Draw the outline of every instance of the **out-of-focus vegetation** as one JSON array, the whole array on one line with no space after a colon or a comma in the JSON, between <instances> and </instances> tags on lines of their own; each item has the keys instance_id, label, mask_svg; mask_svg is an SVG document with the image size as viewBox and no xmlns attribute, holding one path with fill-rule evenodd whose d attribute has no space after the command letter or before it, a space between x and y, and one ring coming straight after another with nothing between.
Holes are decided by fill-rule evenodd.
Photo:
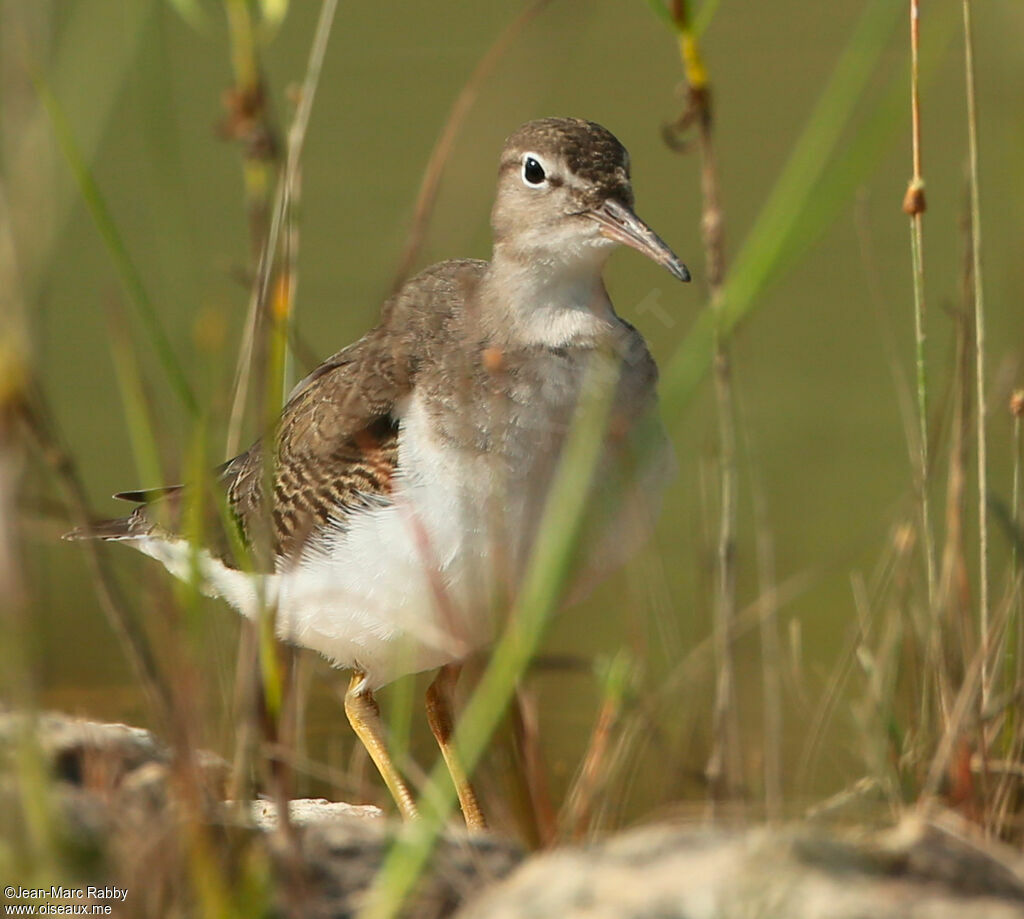
<instances>
[{"instance_id":1,"label":"out-of-focus vegetation","mask_svg":"<svg viewBox=\"0 0 1024 919\"><path fill-rule=\"evenodd\" d=\"M1022 655L1019 484L1022 348L1024 201L1024 9L1010 0L972 5L981 275L973 259L963 4L949 0L927 4L920 25L920 141L927 208L921 219L920 266L930 531L923 530L911 231L901 205L912 173L909 3L660 4L552 0L523 9L467 2L343 8L333 24L305 139L295 205L279 232L290 272L273 294L285 301L294 345L283 371L293 377L369 328L392 284L413 219L422 176L454 103L463 94L416 268L452 255L486 257L497 150L522 120L551 114L587 117L607 125L631 150L638 211L690 265L697 282L685 289L630 252L614 256L607 284L620 313L642 330L662 368L665 416L681 465L652 544L624 570L554 621L524 681L544 778L517 798L500 778L511 758L503 742L484 761L486 797L499 825L513 826L527 810L539 836L579 834L706 802L711 754L733 755L734 780L721 803L791 815L846 806L873 813L939 794L990 830L1015 839ZM158 723L161 687L145 686L102 604L139 623L170 709L188 710L186 741L233 755L238 744L237 617L225 607L178 590L151 561L101 546L106 573L58 537L74 514L54 445L61 443L97 514L115 513L107 493L179 479L221 459L230 430L243 446L256 424L235 410L237 357L313 38L320 5L9 0L0 7L0 576L6 696L13 702L144 724ZM298 789L340 798L382 796L345 726L327 667L305 658L292 674L306 704L291 759ZM689 73L708 76L714 115L709 134L724 231L725 273L710 291L703 253L700 118L664 134L688 104L679 40ZM976 297L983 284L988 607L982 615L977 462ZM398 744L426 766L436 755L408 681L380 694ZM17 415L22 396L47 407L55 441L40 447ZM735 631L713 642L724 565ZM724 390L708 372L726 344L731 374ZM731 662L735 689L721 710L724 663Z\"/></svg>"}]
</instances>

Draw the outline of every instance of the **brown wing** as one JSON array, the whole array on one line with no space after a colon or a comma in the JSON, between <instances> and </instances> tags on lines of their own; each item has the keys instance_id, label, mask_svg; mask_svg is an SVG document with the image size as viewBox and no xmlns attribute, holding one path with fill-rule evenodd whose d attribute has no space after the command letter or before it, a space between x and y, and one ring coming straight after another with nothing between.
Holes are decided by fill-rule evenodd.
<instances>
[{"instance_id":1,"label":"brown wing","mask_svg":"<svg viewBox=\"0 0 1024 919\"><path fill-rule=\"evenodd\" d=\"M274 467L266 469L262 441L216 470L224 492L208 501L204 545L228 566L272 570L279 558L294 559L306 548L320 545L326 532L344 528L352 512L388 500L398 452L398 426L391 409L408 387L407 362L398 361L399 352L388 344L388 331L377 329L322 364L296 388L283 411L276 438ZM67 538L131 539L154 533L180 533L183 499L191 490L179 485L140 491L121 492L115 497L142 503L128 517L97 522L67 534ZM226 532L217 506L224 493L239 531L234 538ZM239 555L237 536L247 549Z\"/></svg>"},{"instance_id":2,"label":"brown wing","mask_svg":"<svg viewBox=\"0 0 1024 919\"><path fill-rule=\"evenodd\" d=\"M352 513L389 499L398 453L398 425L392 411L396 401L408 390L408 375L388 345L387 334L378 330L331 358L298 386L283 412L277 435L274 468L266 471L260 442L228 465L224 472L229 503L247 540L257 556L266 556L258 547L270 547L276 558L295 559L307 548L319 547L326 532L344 528ZM269 500L265 497L268 486L273 489Z\"/></svg>"}]
</instances>

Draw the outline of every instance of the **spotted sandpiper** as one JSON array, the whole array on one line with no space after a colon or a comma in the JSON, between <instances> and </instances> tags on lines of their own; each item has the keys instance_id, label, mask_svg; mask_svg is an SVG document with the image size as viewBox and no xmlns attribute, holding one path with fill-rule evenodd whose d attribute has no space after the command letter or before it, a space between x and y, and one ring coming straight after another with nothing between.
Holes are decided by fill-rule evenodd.
<instances>
[{"instance_id":1,"label":"spotted sandpiper","mask_svg":"<svg viewBox=\"0 0 1024 919\"><path fill-rule=\"evenodd\" d=\"M492 261L449 260L424 270L385 302L377 327L324 362L295 387L278 422L269 471L260 441L217 471L243 542L268 534L273 557L243 566L213 547L193 547L153 509L155 500L171 506L182 487L117 495L140 504L129 516L74 531L68 537L120 540L159 560L174 576L199 583L252 619L272 605L281 638L312 649L353 674L344 700L347 715L405 818L416 816L415 800L388 753L373 691L403 675L440 668L427 693L427 717L451 773L468 826L486 825L478 801L452 747L453 691L463 660L493 642L496 598L512 596L533 542L547 489L579 399L587 367L599 359L616 361L614 408L617 442L655 412L656 367L639 332L615 314L602 279L603 266L618 243L635 248L686 282L688 269L634 212L628 152L607 129L582 119L550 118L525 123L504 143L492 220L494 243Z\"/></svg>"}]
</instances>

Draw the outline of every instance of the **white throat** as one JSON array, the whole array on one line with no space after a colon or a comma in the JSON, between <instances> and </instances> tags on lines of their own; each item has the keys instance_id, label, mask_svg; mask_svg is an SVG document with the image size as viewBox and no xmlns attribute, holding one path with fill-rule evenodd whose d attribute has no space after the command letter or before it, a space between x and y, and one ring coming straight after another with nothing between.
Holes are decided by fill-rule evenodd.
<instances>
[{"instance_id":1,"label":"white throat","mask_svg":"<svg viewBox=\"0 0 1024 919\"><path fill-rule=\"evenodd\" d=\"M583 258L565 262L539 258L528 260L498 258L493 264L487 300L499 309L492 312L495 335L523 346L537 345L553 347L593 343L607 334L616 317L602 278L602 272L610 250L594 247L592 258Z\"/></svg>"}]
</instances>

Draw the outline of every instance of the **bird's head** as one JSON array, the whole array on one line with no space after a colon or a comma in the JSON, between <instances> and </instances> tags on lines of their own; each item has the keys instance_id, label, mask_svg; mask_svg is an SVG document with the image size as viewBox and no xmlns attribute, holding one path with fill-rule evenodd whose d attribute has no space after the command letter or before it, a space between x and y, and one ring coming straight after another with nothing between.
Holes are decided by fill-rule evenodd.
<instances>
[{"instance_id":1,"label":"bird's head","mask_svg":"<svg viewBox=\"0 0 1024 919\"><path fill-rule=\"evenodd\" d=\"M643 253L682 281L691 279L686 266L634 211L628 151L605 127L581 119L547 118L526 123L507 139L500 160L498 189L492 215L496 250L529 263L601 268L615 245L624 244Z\"/></svg>"}]
</instances>

